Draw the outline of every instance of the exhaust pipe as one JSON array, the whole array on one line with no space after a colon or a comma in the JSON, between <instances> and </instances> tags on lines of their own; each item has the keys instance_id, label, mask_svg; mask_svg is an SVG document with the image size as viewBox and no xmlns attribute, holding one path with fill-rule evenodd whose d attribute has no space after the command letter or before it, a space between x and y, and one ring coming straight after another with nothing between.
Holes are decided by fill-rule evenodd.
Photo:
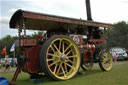
<instances>
[{"instance_id":1,"label":"exhaust pipe","mask_svg":"<svg viewBox=\"0 0 128 85\"><path fill-rule=\"evenodd\" d=\"M87 20L91 20L92 21L91 11L90 0L86 0L85 4L86 2L86 6L87 16Z\"/></svg>"}]
</instances>

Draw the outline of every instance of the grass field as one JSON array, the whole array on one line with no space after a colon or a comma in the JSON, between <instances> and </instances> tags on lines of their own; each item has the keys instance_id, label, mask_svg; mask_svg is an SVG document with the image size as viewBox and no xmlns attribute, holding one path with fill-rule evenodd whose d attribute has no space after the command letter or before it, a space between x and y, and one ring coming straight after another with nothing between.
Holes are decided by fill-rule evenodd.
<instances>
[{"instance_id":1,"label":"grass field","mask_svg":"<svg viewBox=\"0 0 128 85\"><path fill-rule=\"evenodd\" d=\"M50 79L46 77L44 77L42 78L43 82L39 84L38 85L122 85L128 85L128 61L120 61L122 62L113 63L113 69L109 72L102 72L99 67L98 65L95 65L92 70L84 72L86 73L84 74L78 75L78 74L73 78L69 80L63 81L55 81ZM36 84L32 83L29 79L29 75L27 73L23 73L23 71L18 77L17 82L16 80L16 84L21 85L36 85L38 84ZM10 81L13 75L13 72L9 72L11 73L0 73L0 77L1 76L8 78Z\"/></svg>"}]
</instances>

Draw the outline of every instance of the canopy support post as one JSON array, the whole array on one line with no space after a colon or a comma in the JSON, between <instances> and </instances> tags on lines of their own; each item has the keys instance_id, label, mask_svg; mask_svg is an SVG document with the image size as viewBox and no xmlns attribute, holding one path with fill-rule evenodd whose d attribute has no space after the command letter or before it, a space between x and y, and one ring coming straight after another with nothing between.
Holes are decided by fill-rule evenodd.
<instances>
[{"instance_id":1,"label":"canopy support post","mask_svg":"<svg viewBox=\"0 0 128 85\"><path fill-rule=\"evenodd\" d=\"M23 18L23 23L24 33L24 37L26 37L26 28L24 19Z\"/></svg>"}]
</instances>

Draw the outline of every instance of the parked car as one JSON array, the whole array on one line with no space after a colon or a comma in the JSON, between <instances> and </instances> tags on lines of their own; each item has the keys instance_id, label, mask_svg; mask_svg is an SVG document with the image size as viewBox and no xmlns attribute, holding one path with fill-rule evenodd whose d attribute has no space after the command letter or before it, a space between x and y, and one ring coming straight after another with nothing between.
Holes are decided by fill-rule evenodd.
<instances>
[{"instance_id":1,"label":"parked car","mask_svg":"<svg viewBox=\"0 0 128 85\"><path fill-rule=\"evenodd\" d=\"M113 57L114 58L115 53L117 57L117 60L124 60L128 59L128 56L126 52L125 48L118 47L114 47L109 50Z\"/></svg>"},{"instance_id":2,"label":"parked car","mask_svg":"<svg viewBox=\"0 0 128 85\"><path fill-rule=\"evenodd\" d=\"M5 58L1 58L0 60L0 64L3 65L5 64Z\"/></svg>"},{"instance_id":3,"label":"parked car","mask_svg":"<svg viewBox=\"0 0 128 85\"><path fill-rule=\"evenodd\" d=\"M12 58L11 61L11 63L10 63L12 67L17 66L17 58Z\"/></svg>"},{"instance_id":4,"label":"parked car","mask_svg":"<svg viewBox=\"0 0 128 85\"><path fill-rule=\"evenodd\" d=\"M8 58L9 61L11 66L17 66L17 58ZM0 60L0 64L4 66L5 66L5 58L1 58Z\"/></svg>"}]
</instances>

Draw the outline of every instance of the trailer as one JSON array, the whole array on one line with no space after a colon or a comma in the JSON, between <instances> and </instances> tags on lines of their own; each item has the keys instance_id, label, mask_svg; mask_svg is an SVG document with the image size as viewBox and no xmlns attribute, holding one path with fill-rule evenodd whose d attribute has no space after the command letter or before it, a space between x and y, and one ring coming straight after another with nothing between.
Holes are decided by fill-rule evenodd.
<instances>
[{"instance_id":1,"label":"trailer","mask_svg":"<svg viewBox=\"0 0 128 85\"><path fill-rule=\"evenodd\" d=\"M90 3L89 0L86 0L87 8L87 14L88 20L78 19L66 17L59 16L33 12L22 10L17 10L13 15L11 18L10 23L10 28L14 29L18 29L18 32L19 38L16 43L16 51L19 55L17 61L18 59L18 66L14 75L12 81L16 81L16 79L18 75L21 70L28 73L32 76L34 75L39 76L40 73L43 73L50 78L54 79L55 80L65 80L70 79L76 75L80 68L81 68L86 71L87 70L91 69L93 67L93 63L99 63L99 65L102 71L110 71L112 68L112 57L108 50L106 49L101 49L100 47L101 45L106 43L107 41L108 40L102 38L103 35L104 37L104 33L107 29L111 29L113 26L112 24L97 22L93 21L91 17ZM26 35L26 30L38 30L47 32L43 35L36 35L35 34L33 38L27 38ZM104 29L104 31L100 29L100 28Z\"/></svg>"}]
</instances>

